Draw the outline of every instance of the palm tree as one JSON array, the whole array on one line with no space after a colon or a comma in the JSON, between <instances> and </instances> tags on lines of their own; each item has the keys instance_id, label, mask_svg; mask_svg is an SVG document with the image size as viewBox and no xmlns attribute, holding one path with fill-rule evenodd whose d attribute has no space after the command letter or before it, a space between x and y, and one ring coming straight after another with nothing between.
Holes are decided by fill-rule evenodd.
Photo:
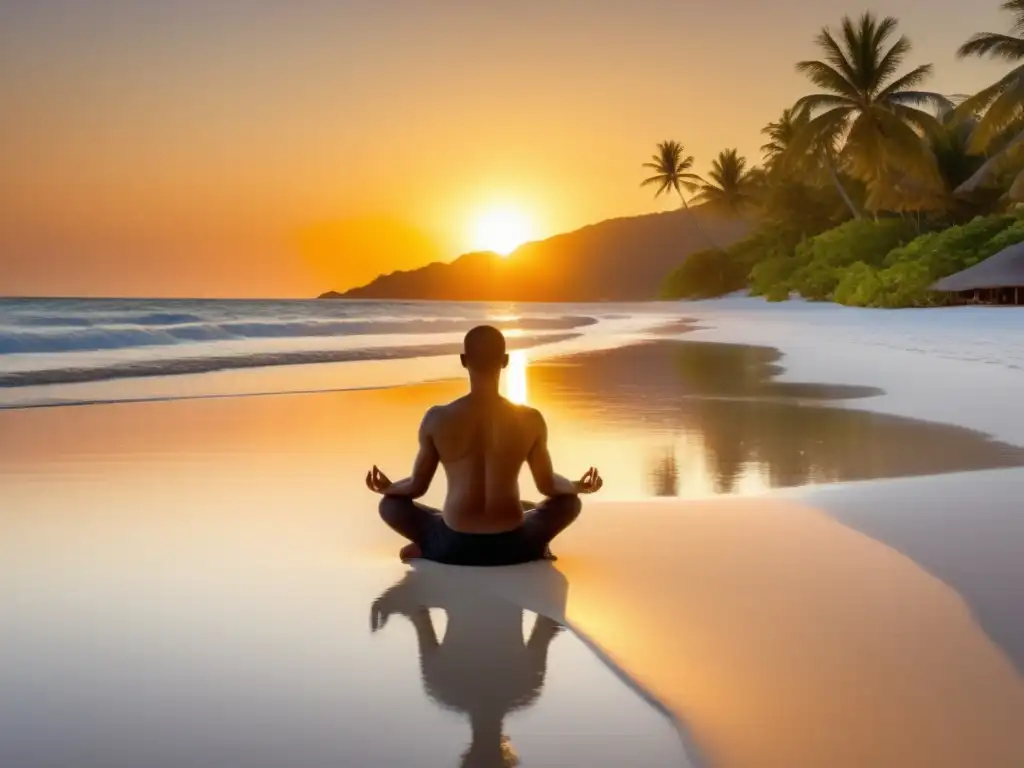
<instances>
[{"instance_id":1,"label":"palm tree","mask_svg":"<svg viewBox=\"0 0 1024 768\"><path fill-rule=\"evenodd\" d=\"M769 140L761 148L766 172L778 181L782 175L799 177L800 181L814 185L825 182L822 173L824 169L823 157L827 148L824 142L811 142L808 127L811 117L809 110L794 106L784 110L778 120L767 124L760 132Z\"/></svg>"},{"instance_id":2,"label":"palm tree","mask_svg":"<svg viewBox=\"0 0 1024 768\"><path fill-rule=\"evenodd\" d=\"M957 221L967 221L983 211L991 209L1001 191L989 189L976 191L971 194L961 190L961 186L976 173L985 161L984 157L971 149L971 137L977 123L976 119L959 117L954 111L942 117L940 130L928 134L924 141L933 159L930 173L891 172L885 183L877 185L871 190L871 206L901 212L931 213Z\"/></svg>"},{"instance_id":3,"label":"palm tree","mask_svg":"<svg viewBox=\"0 0 1024 768\"><path fill-rule=\"evenodd\" d=\"M784 110L778 121L771 122L760 131L769 141L760 147L764 157L764 164L768 174L773 174L787 164L792 156L791 150L797 142L797 137L805 130L810 118L809 113L805 110L792 107Z\"/></svg>"},{"instance_id":4,"label":"palm tree","mask_svg":"<svg viewBox=\"0 0 1024 768\"><path fill-rule=\"evenodd\" d=\"M1010 34L984 32L976 34L959 48L958 57L986 57L1004 60L1015 65L1009 72L993 84L963 101L956 111L963 116L981 116L972 132L970 149L975 152L987 152L991 157L962 187L963 191L975 190L1020 154L1020 146L1024 139L1024 49L1024 0L1009 0L1001 5L1003 9L1015 15Z\"/></svg>"},{"instance_id":5,"label":"palm tree","mask_svg":"<svg viewBox=\"0 0 1024 768\"><path fill-rule=\"evenodd\" d=\"M654 171L654 175L641 182L641 187L657 185L655 197L673 191L677 193L684 209L691 211L682 189L692 192L703 182L702 178L691 170L694 164L693 156L684 154L684 148L679 142L672 140L657 143L657 151L652 157L651 161L643 164L644 168ZM699 223L696 216L690 215L690 219L713 248L717 248L713 241L708 237Z\"/></svg>"},{"instance_id":6,"label":"palm tree","mask_svg":"<svg viewBox=\"0 0 1024 768\"><path fill-rule=\"evenodd\" d=\"M855 206L848 206L838 193L847 193L844 183L835 184L826 171L825 148L820 142L816 147L806 140L810 115L807 110L792 107L784 110L779 118L763 127L761 132L768 140L761 148L764 160L763 182L758 195L760 212L763 219L783 228L793 228L804 236L822 231L842 221L844 211L856 211Z\"/></svg>"},{"instance_id":7,"label":"palm tree","mask_svg":"<svg viewBox=\"0 0 1024 768\"><path fill-rule=\"evenodd\" d=\"M880 20L868 11L855 20L843 17L839 39L827 28L822 29L815 41L824 54L824 60L801 61L796 68L823 91L800 98L795 107L811 113L805 141L821 140L826 148L826 161L833 179L854 215L860 215L838 181L835 146L843 140L843 158L854 174L869 183L876 181L892 167L904 170L916 170L928 166L929 156L921 141L922 133L936 128L936 117L918 107L925 105L950 106L948 100L938 94L917 89L932 73L932 65L923 65L897 76L912 45L904 35L889 44L899 22L890 16Z\"/></svg>"},{"instance_id":8,"label":"palm tree","mask_svg":"<svg viewBox=\"0 0 1024 768\"><path fill-rule=\"evenodd\" d=\"M721 151L713 163L707 181L703 181L698 187L696 199L710 208L736 216L741 216L754 206L758 174L751 169L747 169L747 160L739 155L735 148Z\"/></svg>"}]
</instances>

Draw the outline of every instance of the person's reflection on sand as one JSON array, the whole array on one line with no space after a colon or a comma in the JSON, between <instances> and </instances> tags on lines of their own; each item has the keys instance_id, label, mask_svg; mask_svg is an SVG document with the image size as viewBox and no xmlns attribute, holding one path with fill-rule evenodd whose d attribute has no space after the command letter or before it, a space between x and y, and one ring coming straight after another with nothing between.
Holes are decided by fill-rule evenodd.
<instances>
[{"instance_id":1,"label":"person's reflection on sand","mask_svg":"<svg viewBox=\"0 0 1024 768\"><path fill-rule=\"evenodd\" d=\"M508 738L502 731L504 718L510 713L531 706L540 695L545 679L548 651L551 641L562 629L561 624L539 614L528 641L523 638L523 609L513 603L478 592L472 588L444 588L432 575L419 570L412 570L375 600L371 609L371 630L375 632L383 628L391 616L402 615L411 621L417 636L423 685L428 695L442 707L468 715L472 730L471 742L461 761L463 768L506 768L520 763ZM428 608L442 608L447 614L447 627L443 640L439 642Z\"/></svg>"}]
</instances>

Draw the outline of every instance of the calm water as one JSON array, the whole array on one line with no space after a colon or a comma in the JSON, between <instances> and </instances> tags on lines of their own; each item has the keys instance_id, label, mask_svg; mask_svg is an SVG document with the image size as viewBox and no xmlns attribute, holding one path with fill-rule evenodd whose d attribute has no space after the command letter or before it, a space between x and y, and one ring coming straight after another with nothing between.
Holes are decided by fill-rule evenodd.
<instances>
[{"instance_id":1,"label":"calm water","mask_svg":"<svg viewBox=\"0 0 1024 768\"><path fill-rule=\"evenodd\" d=\"M629 495L694 496L751 492L821 483L922 475L1024 465L1024 449L990 440L987 436L960 427L924 422L844 407L844 403L870 408L870 398L881 393L871 388L776 381L784 362L776 350L741 345L656 341L540 364L529 371L529 387L540 407L558 414L560 428L573 432L575 419L589 421L586 444L575 449L608 465L609 472L624 463L630 466Z\"/></svg>"},{"instance_id":2,"label":"calm water","mask_svg":"<svg viewBox=\"0 0 1024 768\"><path fill-rule=\"evenodd\" d=\"M409 572L393 558L398 542L380 524L360 476L373 461L397 476L412 462L416 427L426 407L464 391L460 381L332 393L7 410L0 414L0 482L4 490L0 545L0 764L17 766L208 765L343 765L492 766L520 757L525 765L686 765L685 745L671 723L624 684L575 637L507 602L435 590L419 571ZM600 465L609 499L757 492L767 487L1024 464L1024 452L970 431L843 408L840 401L869 403L873 390L776 382L779 357L768 349L666 341L651 342L546 362L517 351L504 384L508 397L537 406L547 414L556 466L570 475ZM443 482L426 499L440 502Z\"/></svg>"}]
</instances>

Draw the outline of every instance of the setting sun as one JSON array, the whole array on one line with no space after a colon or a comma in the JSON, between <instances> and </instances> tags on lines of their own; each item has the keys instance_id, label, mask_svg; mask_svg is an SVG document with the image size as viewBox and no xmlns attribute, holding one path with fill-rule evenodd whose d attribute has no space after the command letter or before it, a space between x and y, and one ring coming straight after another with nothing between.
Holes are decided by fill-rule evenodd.
<instances>
[{"instance_id":1,"label":"setting sun","mask_svg":"<svg viewBox=\"0 0 1024 768\"><path fill-rule=\"evenodd\" d=\"M483 212L474 223L474 249L491 251L506 256L532 237L532 229L530 220L519 211L511 208L495 208Z\"/></svg>"}]
</instances>

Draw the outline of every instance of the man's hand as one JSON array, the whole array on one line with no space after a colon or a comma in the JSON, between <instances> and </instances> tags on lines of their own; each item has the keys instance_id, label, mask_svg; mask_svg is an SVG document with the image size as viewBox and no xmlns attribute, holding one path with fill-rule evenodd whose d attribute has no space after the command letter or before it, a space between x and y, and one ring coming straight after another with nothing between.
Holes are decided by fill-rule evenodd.
<instances>
[{"instance_id":1,"label":"man's hand","mask_svg":"<svg viewBox=\"0 0 1024 768\"><path fill-rule=\"evenodd\" d=\"M590 494L595 493L600 490L603 485L603 481L596 467L591 467L583 476L579 481L574 481L573 486L577 494Z\"/></svg>"},{"instance_id":2,"label":"man's hand","mask_svg":"<svg viewBox=\"0 0 1024 768\"><path fill-rule=\"evenodd\" d=\"M392 485L391 481L375 464L367 474L365 481L369 491L384 495Z\"/></svg>"}]
</instances>

